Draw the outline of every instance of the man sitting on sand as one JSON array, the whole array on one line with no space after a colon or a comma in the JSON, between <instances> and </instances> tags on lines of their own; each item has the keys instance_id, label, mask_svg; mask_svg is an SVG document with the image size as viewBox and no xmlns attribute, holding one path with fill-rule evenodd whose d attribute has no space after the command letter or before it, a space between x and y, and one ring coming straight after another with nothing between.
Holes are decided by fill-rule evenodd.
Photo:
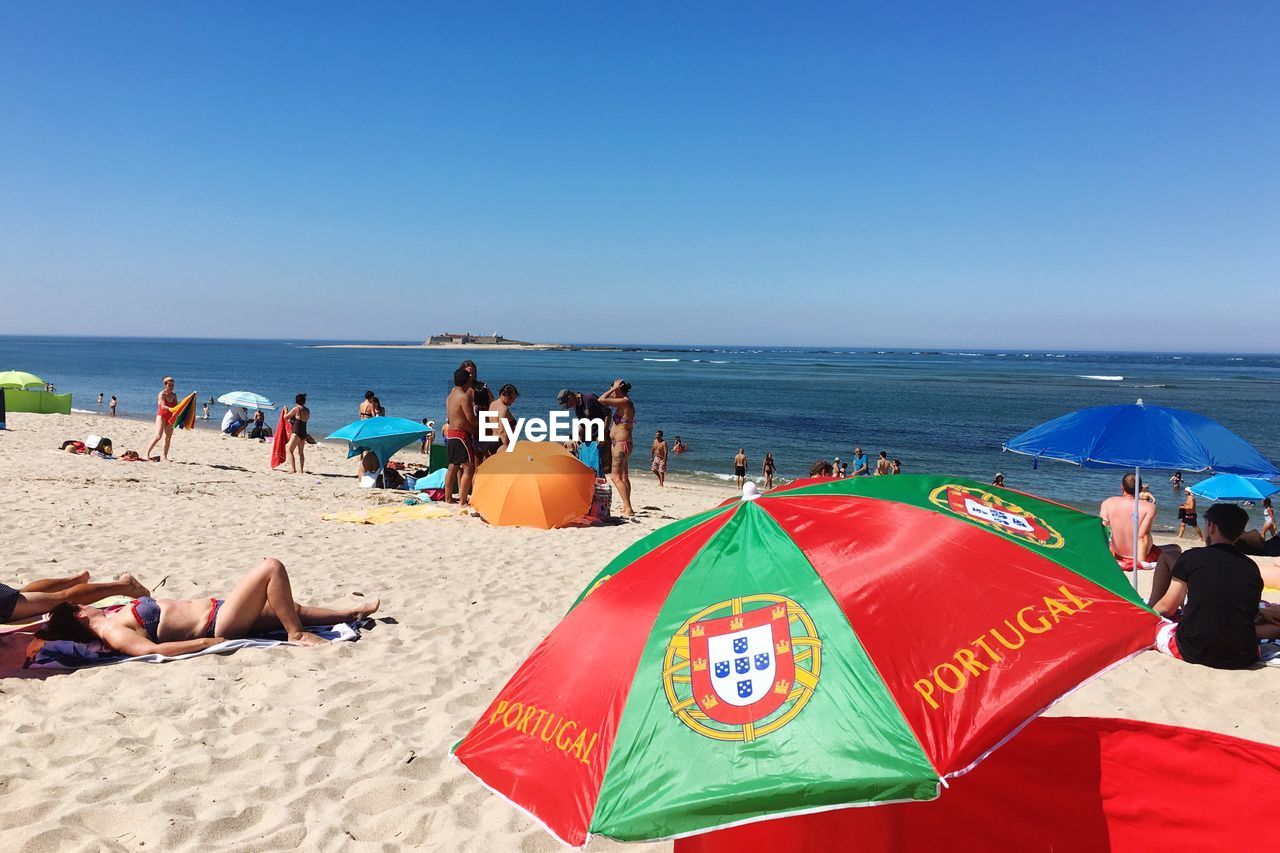
<instances>
[{"instance_id":1,"label":"man sitting on sand","mask_svg":"<svg viewBox=\"0 0 1280 853\"><path fill-rule=\"evenodd\" d=\"M454 387L447 399L447 422L443 432L448 456L448 466L445 482L445 502L452 502L456 482L460 505L469 506L469 497L476 464L475 444L478 428L474 402L472 374L462 367L454 372Z\"/></svg>"},{"instance_id":2,"label":"man sitting on sand","mask_svg":"<svg viewBox=\"0 0 1280 853\"><path fill-rule=\"evenodd\" d=\"M1101 504L1100 516L1110 532L1109 547L1122 570L1128 571L1134 568L1134 546L1133 513L1135 489L1135 475L1127 472L1121 479L1122 493L1107 499ZM1137 566L1145 570L1160 567L1167 573L1181 553L1181 549L1176 545L1155 546L1150 532L1156 515L1156 507L1147 501L1138 501L1139 511L1139 549L1143 556Z\"/></svg>"},{"instance_id":3,"label":"man sitting on sand","mask_svg":"<svg viewBox=\"0 0 1280 853\"><path fill-rule=\"evenodd\" d=\"M89 604L115 595L144 596L149 594L148 590L129 574L121 574L117 580L103 583L89 583L89 572L82 572L76 576L65 578L36 580L17 590L0 582L0 622L26 619L51 612L56 606L66 603L78 605Z\"/></svg>"},{"instance_id":4,"label":"man sitting on sand","mask_svg":"<svg viewBox=\"0 0 1280 853\"><path fill-rule=\"evenodd\" d=\"M1157 648L1164 653L1185 661L1221 669L1242 669L1258 664L1258 639L1280 637L1280 616L1275 609L1259 610L1263 585L1258 566L1234 545L1248 521L1248 513L1236 504L1215 503L1205 514L1208 546L1191 549L1181 555L1169 572L1159 567L1153 579L1152 599L1154 609L1167 618L1174 618L1181 607L1183 611L1179 622L1163 625L1157 637Z\"/></svg>"}]
</instances>

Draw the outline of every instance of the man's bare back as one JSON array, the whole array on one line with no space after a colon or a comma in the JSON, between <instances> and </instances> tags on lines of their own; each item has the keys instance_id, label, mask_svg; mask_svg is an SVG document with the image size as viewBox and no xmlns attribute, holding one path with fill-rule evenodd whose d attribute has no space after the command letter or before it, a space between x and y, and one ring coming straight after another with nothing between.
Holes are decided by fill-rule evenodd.
<instances>
[{"instance_id":1,"label":"man's bare back","mask_svg":"<svg viewBox=\"0 0 1280 853\"><path fill-rule=\"evenodd\" d=\"M1110 530L1112 552L1118 556L1133 557L1133 540L1134 532L1132 522L1134 499L1132 495L1122 494L1104 500L1100 508L1100 517ZM1156 513L1156 507L1151 503L1139 500L1139 551L1144 556L1150 552L1153 544L1151 532Z\"/></svg>"},{"instance_id":2,"label":"man's bare back","mask_svg":"<svg viewBox=\"0 0 1280 853\"><path fill-rule=\"evenodd\" d=\"M447 424L451 429L462 431L473 436L478 434L478 424L475 413L473 390L469 388L453 387L447 399Z\"/></svg>"}]
</instances>

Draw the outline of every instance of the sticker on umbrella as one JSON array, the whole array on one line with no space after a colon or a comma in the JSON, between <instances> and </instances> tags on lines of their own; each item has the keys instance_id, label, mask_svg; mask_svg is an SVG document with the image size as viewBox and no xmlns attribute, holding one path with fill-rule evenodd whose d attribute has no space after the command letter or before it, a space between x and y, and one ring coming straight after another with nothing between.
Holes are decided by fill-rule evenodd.
<instances>
[{"instance_id":1,"label":"sticker on umbrella","mask_svg":"<svg viewBox=\"0 0 1280 853\"><path fill-rule=\"evenodd\" d=\"M667 699L678 719L698 734L718 740L750 742L777 730L796 717L811 697L820 677L821 643L811 617L794 601L780 595L760 594L714 603L691 616L671 638L664 661L662 678Z\"/></svg>"}]
</instances>

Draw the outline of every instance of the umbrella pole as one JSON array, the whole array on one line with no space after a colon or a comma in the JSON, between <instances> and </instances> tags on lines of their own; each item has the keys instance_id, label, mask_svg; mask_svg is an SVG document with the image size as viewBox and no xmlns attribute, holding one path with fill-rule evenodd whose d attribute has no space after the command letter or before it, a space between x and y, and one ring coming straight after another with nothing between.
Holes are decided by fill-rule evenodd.
<instances>
[{"instance_id":1,"label":"umbrella pole","mask_svg":"<svg viewBox=\"0 0 1280 853\"><path fill-rule=\"evenodd\" d=\"M1133 552L1133 574L1132 581L1134 588L1138 589L1138 580L1139 560L1146 555L1139 555L1139 546L1140 542L1139 525L1140 467L1135 466L1135 473L1133 511L1132 519L1134 535Z\"/></svg>"}]
</instances>

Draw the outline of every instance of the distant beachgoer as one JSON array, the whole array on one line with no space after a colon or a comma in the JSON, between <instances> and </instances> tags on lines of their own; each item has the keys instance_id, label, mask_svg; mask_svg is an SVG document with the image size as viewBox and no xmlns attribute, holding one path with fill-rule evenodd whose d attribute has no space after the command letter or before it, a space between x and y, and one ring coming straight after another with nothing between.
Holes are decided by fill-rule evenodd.
<instances>
[{"instance_id":1,"label":"distant beachgoer","mask_svg":"<svg viewBox=\"0 0 1280 853\"><path fill-rule=\"evenodd\" d=\"M1103 500L1100 509L1100 517L1110 533L1109 546L1120 567L1126 571L1134 568L1134 538L1133 519L1135 480L1134 474L1128 473L1121 478L1122 493ZM1150 569L1161 565L1167 572L1182 552L1177 545L1155 546L1151 533L1157 510L1153 505L1139 501L1138 533L1140 553L1144 555L1139 562L1139 568Z\"/></svg>"},{"instance_id":2,"label":"distant beachgoer","mask_svg":"<svg viewBox=\"0 0 1280 853\"><path fill-rule=\"evenodd\" d=\"M664 486L668 457L668 446L664 439L662 430L657 430L651 448L651 470L655 475L660 486Z\"/></svg>"},{"instance_id":3,"label":"distant beachgoer","mask_svg":"<svg viewBox=\"0 0 1280 853\"><path fill-rule=\"evenodd\" d=\"M1181 660L1221 669L1244 669L1257 665L1259 656L1258 640L1280 636L1280 627L1268 617L1259 618L1263 581L1258 565L1235 545L1248 521L1248 512L1234 504L1216 503L1205 513L1208 546L1188 549L1169 569L1159 568L1154 576L1150 605L1161 615L1171 619L1183 608L1180 618L1161 627L1155 644L1160 651Z\"/></svg>"},{"instance_id":4,"label":"distant beachgoer","mask_svg":"<svg viewBox=\"0 0 1280 853\"><path fill-rule=\"evenodd\" d=\"M597 449L599 462L597 469L598 476L607 476L612 469L611 431L612 410L600 402L600 398L594 394L573 391L569 389L561 389L557 395L557 403L563 408L573 410L575 422L599 419L603 424L603 439L579 442L581 444L591 446ZM677 452L683 452L680 447L677 435Z\"/></svg>"},{"instance_id":5,"label":"distant beachgoer","mask_svg":"<svg viewBox=\"0 0 1280 853\"><path fill-rule=\"evenodd\" d=\"M99 608L62 604L54 608L41 635L46 638L87 642L98 641L119 652L132 656L159 654L174 656L200 651L223 642L283 629L292 643L309 646L323 644L325 640L304 630L307 625L329 625L364 619L378 610L380 600L345 609L321 609L296 602L285 567L278 559L266 558L238 582L225 599L213 597L194 599L155 599L148 595L138 596L131 604L109 613Z\"/></svg>"},{"instance_id":6,"label":"distant beachgoer","mask_svg":"<svg viewBox=\"0 0 1280 853\"><path fill-rule=\"evenodd\" d=\"M1169 479L1175 494L1182 487L1183 477L1180 471L1175 471L1173 475Z\"/></svg>"},{"instance_id":7,"label":"distant beachgoer","mask_svg":"<svg viewBox=\"0 0 1280 853\"><path fill-rule=\"evenodd\" d=\"M428 446L434 443L435 433L436 435L434 420L426 419L422 419L421 422L427 429L426 433L423 437L420 444L422 454L428 454Z\"/></svg>"},{"instance_id":8,"label":"distant beachgoer","mask_svg":"<svg viewBox=\"0 0 1280 853\"><path fill-rule=\"evenodd\" d=\"M681 437L678 435L675 437L672 449L676 453L684 453L688 447L686 443L684 443Z\"/></svg>"},{"instance_id":9,"label":"distant beachgoer","mask_svg":"<svg viewBox=\"0 0 1280 853\"><path fill-rule=\"evenodd\" d=\"M864 456L862 448L856 446L854 450L853 469L852 477L869 476L868 458Z\"/></svg>"},{"instance_id":10,"label":"distant beachgoer","mask_svg":"<svg viewBox=\"0 0 1280 853\"><path fill-rule=\"evenodd\" d=\"M1267 497L1262 500L1264 524L1261 530L1261 534L1264 539L1270 536L1275 536L1277 529L1271 498Z\"/></svg>"},{"instance_id":11,"label":"distant beachgoer","mask_svg":"<svg viewBox=\"0 0 1280 853\"><path fill-rule=\"evenodd\" d=\"M209 419L210 411L210 406L208 402L204 402L202 410L202 419L207 420Z\"/></svg>"},{"instance_id":12,"label":"distant beachgoer","mask_svg":"<svg viewBox=\"0 0 1280 853\"><path fill-rule=\"evenodd\" d=\"M836 456L832 462L833 475L838 478L843 476L842 473L845 467L841 462L840 457Z\"/></svg>"},{"instance_id":13,"label":"distant beachgoer","mask_svg":"<svg viewBox=\"0 0 1280 853\"><path fill-rule=\"evenodd\" d=\"M902 464L899 458L894 458L892 461L892 468L891 473L894 475L900 475L902 472Z\"/></svg>"},{"instance_id":14,"label":"distant beachgoer","mask_svg":"<svg viewBox=\"0 0 1280 853\"><path fill-rule=\"evenodd\" d=\"M825 460L817 460L811 467L809 474L810 477L832 477L834 472L832 463Z\"/></svg>"},{"instance_id":15,"label":"distant beachgoer","mask_svg":"<svg viewBox=\"0 0 1280 853\"><path fill-rule=\"evenodd\" d=\"M291 428L291 433L285 448L290 462L291 473L305 473L305 448L308 437L308 424L311 412L306 405L307 394L300 393L295 396L295 406L286 413L285 417Z\"/></svg>"},{"instance_id":16,"label":"distant beachgoer","mask_svg":"<svg viewBox=\"0 0 1280 853\"><path fill-rule=\"evenodd\" d=\"M447 421L443 431L447 450L448 462L445 484L445 502L453 503L456 484L460 505L469 506L470 493L476 465L475 441L478 429L472 390L473 377L465 368L458 368L454 374L454 386L446 401Z\"/></svg>"},{"instance_id":17,"label":"distant beachgoer","mask_svg":"<svg viewBox=\"0 0 1280 853\"><path fill-rule=\"evenodd\" d=\"M743 448L740 447L738 452L734 458L734 474L737 487L742 488L745 483L747 466L748 460Z\"/></svg>"},{"instance_id":18,"label":"distant beachgoer","mask_svg":"<svg viewBox=\"0 0 1280 853\"><path fill-rule=\"evenodd\" d=\"M518 389L513 384L507 383L501 387L497 396L489 405L487 410L494 413L497 417L494 426L498 431L498 437L489 441L479 440L478 445L483 456L489 456L506 448L510 442L508 436L507 428L502 427L504 423L513 431L517 422L516 416L510 412L510 408L515 402L519 395Z\"/></svg>"},{"instance_id":19,"label":"distant beachgoer","mask_svg":"<svg viewBox=\"0 0 1280 853\"><path fill-rule=\"evenodd\" d=\"M762 467L762 473L764 481L764 488L767 490L772 489L774 485L775 465L771 452L766 452Z\"/></svg>"},{"instance_id":20,"label":"distant beachgoer","mask_svg":"<svg viewBox=\"0 0 1280 853\"><path fill-rule=\"evenodd\" d=\"M608 390L599 397L599 403L613 409L612 426L609 436L611 455L610 477L622 503L621 514L624 518L634 517L635 513L631 503L631 486L628 463L633 449L632 435L636 419L636 408L628 396L633 386L621 379L616 379Z\"/></svg>"},{"instance_id":21,"label":"distant beachgoer","mask_svg":"<svg viewBox=\"0 0 1280 853\"><path fill-rule=\"evenodd\" d=\"M841 463L839 470L835 474L836 477L841 479L849 477L848 470L848 463Z\"/></svg>"},{"instance_id":22,"label":"distant beachgoer","mask_svg":"<svg viewBox=\"0 0 1280 853\"><path fill-rule=\"evenodd\" d=\"M1148 484L1144 482L1141 485L1138 497L1141 500L1156 505L1157 502L1154 496L1151 492Z\"/></svg>"},{"instance_id":23,"label":"distant beachgoer","mask_svg":"<svg viewBox=\"0 0 1280 853\"><path fill-rule=\"evenodd\" d=\"M35 580L17 589L0 582L0 623L27 619L47 613L60 604L87 604L117 595L134 596L148 595L149 591L130 574L121 574L116 581L89 583L89 572L82 572L77 575L64 578Z\"/></svg>"},{"instance_id":24,"label":"distant beachgoer","mask_svg":"<svg viewBox=\"0 0 1280 853\"><path fill-rule=\"evenodd\" d=\"M993 479L992 485L998 487L1005 487L1005 478L1003 473L997 473Z\"/></svg>"},{"instance_id":25,"label":"distant beachgoer","mask_svg":"<svg viewBox=\"0 0 1280 853\"><path fill-rule=\"evenodd\" d=\"M386 417L386 411L381 403L379 398L375 396L372 401L375 417Z\"/></svg>"},{"instance_id":26,"label":"distant beachgoer","mask_svg":"<svg viewBox=\"0 0 1280 853\"><path fill-rule=\"evenodd\" d=\"M100 412L103 408L104 400L104 393L100 392L97 399L97 407Z\"/></svg>"},{"instance_id":27,"label":"distant beachgoer","mask_svg":"<svg viewBox=\"0 0 1280 853\"><path fill-rule=\"evenodd\" d=\"M887 452L883 450L879 452L879 458L876 463L875 475L880 476L892 474L892 464L887 456Z\"/></svg>"},{"instance_id":28,"label":"distant beachgoer","mask_svg":"<svg viewBox=\"0 0 1280 853\"><path fill-rule=\"evenodd\" d=\"M110 398L109 404L110 416L116 416L117 404L117 399L115 395Z\"/></svg>"},{"instance_id":29,"label":"distant beachgoer","mask_svg":"<svg viewBox=\"0 0 1280 853\"><path fill-rule=\"evenodd\" d=\"M1195 497L1190 487L1184 487L1184 502L1179 507L1178 513L1179 527L1177 538L1181 539L1185 530L1189 526L1193 528L1202 541L1206 541L1204 534L1198 526L1198 517Z\"/></svg>"},{"instance_id":30,"label":"distant beachgoer","mask_svg":"<svg viewBox=\"0 0 1280 853\"><path fill-rule=\"evenodd\" d=\"M174 428L171 418L171 408L177 404L178 398L174 390L175 384L173 377L164 377L162 390L157 394L156 431L155 435L148 446L144 456L149 459L156 445L163 439L161 461L168 461L168 455Z\"/></svg>"},{"instance_id":31,"label":"distant beachgoer","mask_svg":"<svg viewBox=\"0 0 1280 853\"><path fill-rule=\"evenodd\" d=\"M260 441L265 441L265 438L272 436L271 428L265 424L265 414L260 410L255 411L249 430L248 437L252 439L256 438Z\"/></svg>"},{"instance_id":32,"label":"distant beachgoer","mask_svg":"<svg viewBox=\"0 0 1280 853\"><path fill-rule=\"evenodd\" d=\"M369 419L377 416L376 396L372 390L367 390L362 401L358 404L358 413L359 419Z\"/></svg>"},{"instance_id":33,"label":"distant beachgoer","mask_svg":"<svg viewBox=\"0 0 1280 853\"><path fill-rule=\"evenodd\" d=\"M236 438L245 430L249 423L249 417L246 409L241 406L231 406L224 415L221 424L221 432Z\"/></svg>"}]
</instances>

